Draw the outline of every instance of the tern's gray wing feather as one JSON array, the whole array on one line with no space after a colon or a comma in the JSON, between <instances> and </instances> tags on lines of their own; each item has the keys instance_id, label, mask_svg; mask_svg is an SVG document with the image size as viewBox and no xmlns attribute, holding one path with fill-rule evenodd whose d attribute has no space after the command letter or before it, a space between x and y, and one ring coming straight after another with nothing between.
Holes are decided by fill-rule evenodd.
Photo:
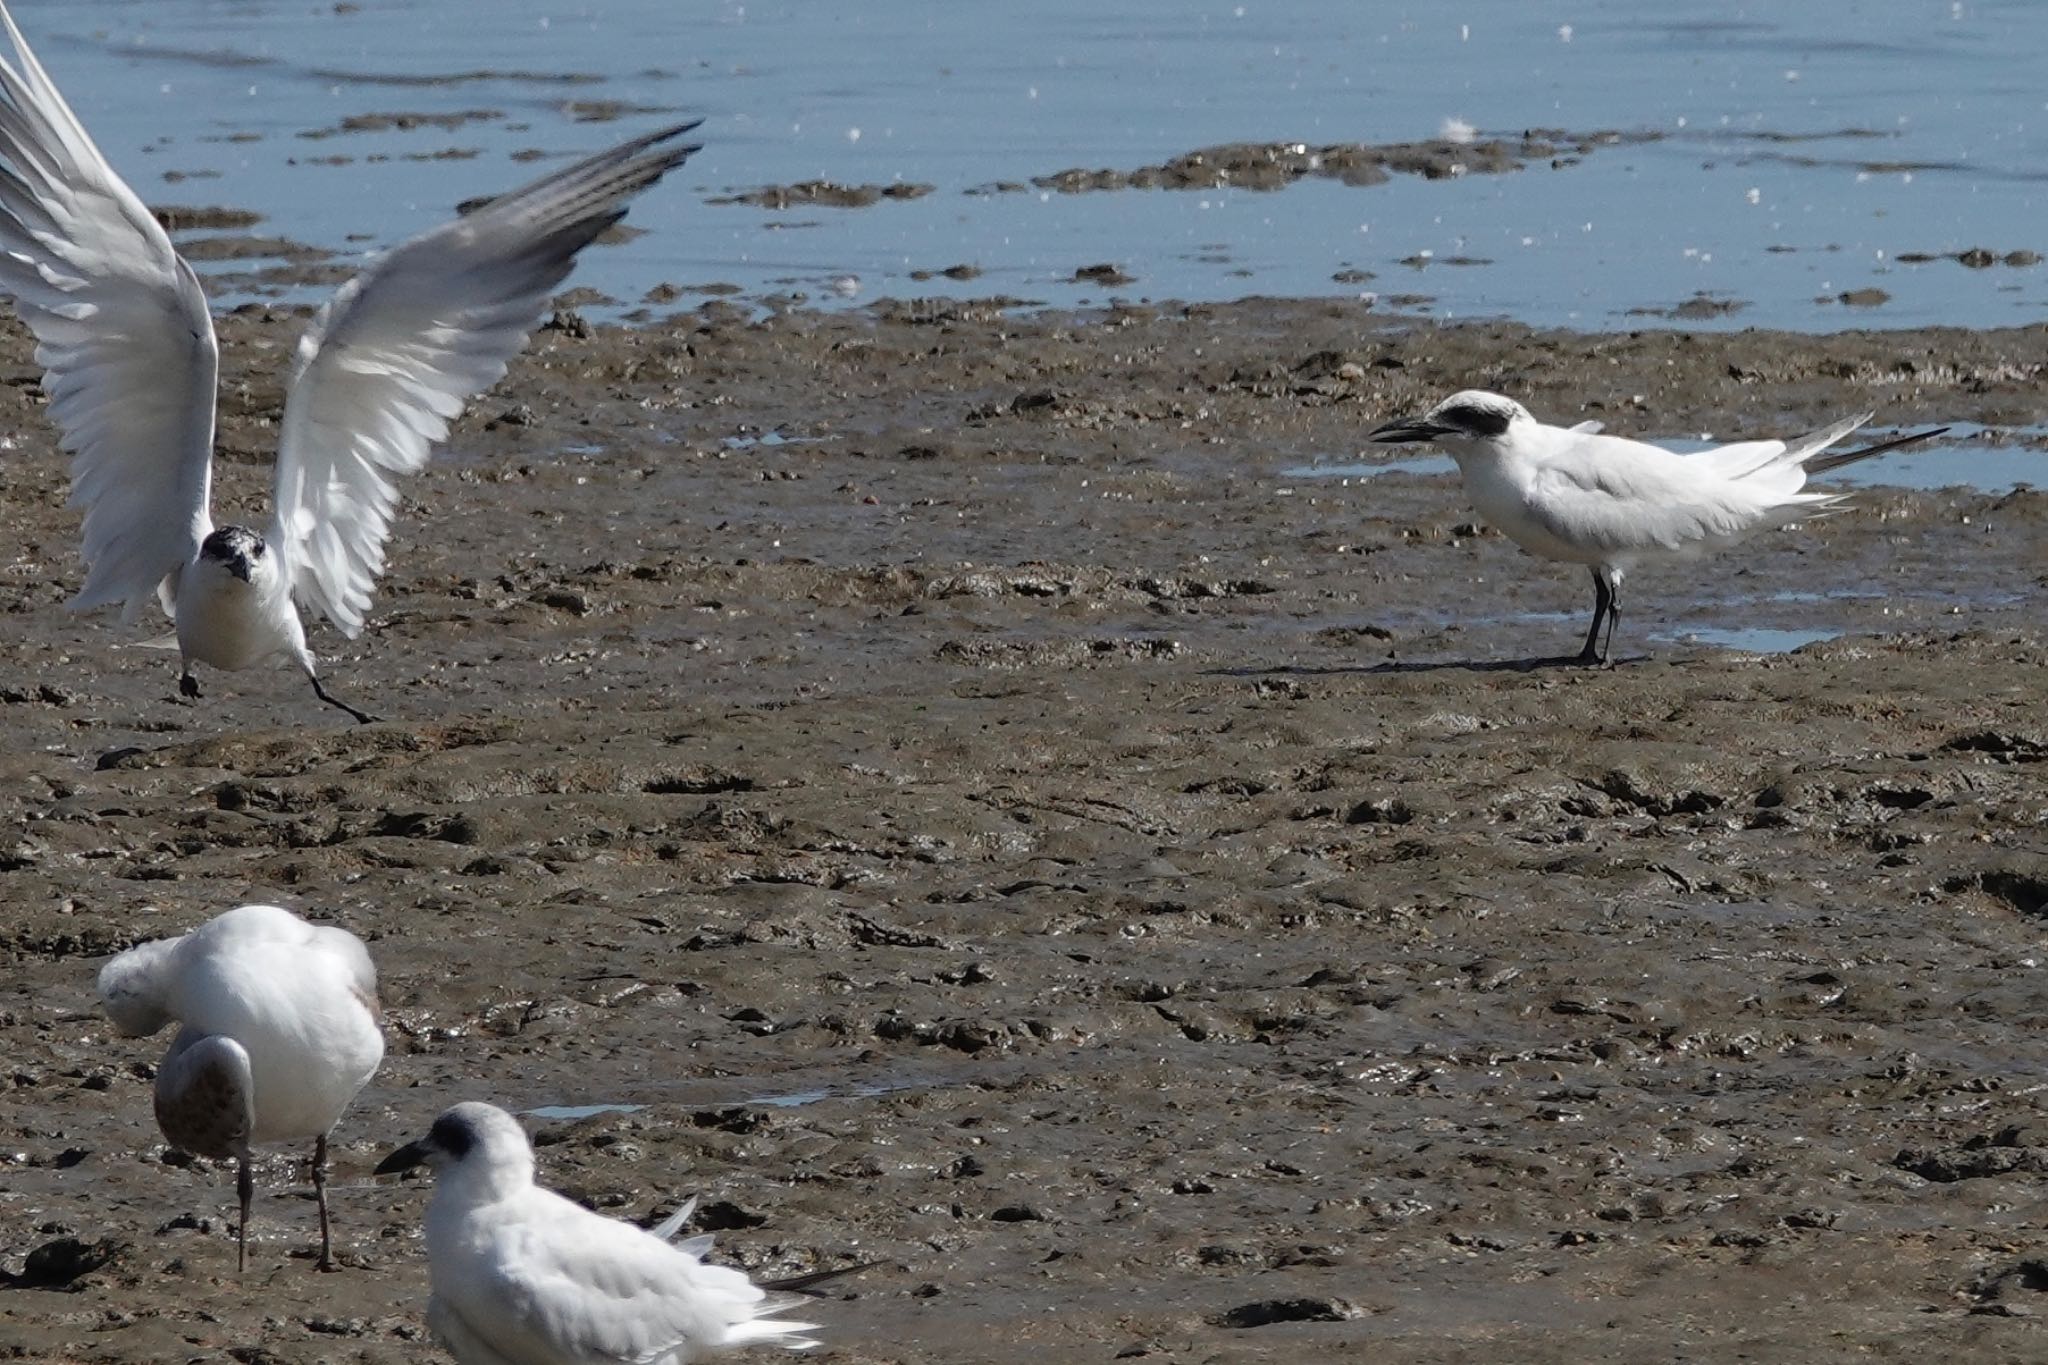
<instances>
[{"instance_id":1,"label":"tern's gray wing feather","mask_svg":"<svg viewBox=\"0 0 2048 1365\"><path fill-rule=\"evenodd\" d=\"M1797 493L1804 486L1809 461L1871 420L1874 414L1867 412L1788 441L1768 440L1742 442L1701 451L1689 458L1703 463L1722 477L1729 479L1752 479L1778 497Z\"/></svg>"},{"instance_id":2,"label":"tern's gray wing feather","mask_svg":"<svg viewBox=\"0 0 2048 1365\"><path fill-rule=\"evenodd\" d=\"M699 148L673 142L695 124L685 124L642 137L555 173L399 247L347 285L320 313L297 349L295 378L286 406L276 477L276 527L270 539L286 556L295 594L350 636L358 634L383 562L383 547L397 493L394 478L419 469L467 400L501 378L581 249L623 215L628 201Z\"/></svg>"},{"instance_id":3,"label":"tern's gray wing feather","mask_svg":"<svg viewBox=\"0 0 2048 1365\"><path fill-rule=\"evenodd\" d=\"M255 1120L255 1098L249 1055L239 1042L221 1035L200 1034L188 1029L180 1031L159 1067L154 1090L155 1110L161 1132L173 1146L204 1157L225 1158L246 1153Z\"/></svg>"},{"instance_id":4,"label":"tern's gray wing feather","mask_svg":"<svg viewBox=\"0 0 2048 1365\"><path fill-rule=\"evenodd\" d=\"M210 525L207 514L218 349L200 284L149 211L100 155L2 7L0 15L19 66L0 58L0 285L37 339L50 412L72 457L73 503L82 507L86 581L72 605L89 608L121 601L132 619L168 575L194 557Z\"/></svg>"},{"instance_id":5,"label":"tern's gray wing feather","mask_svg":"<svg viewBox=\"0 0 2048 1365\"><path fill-rule=\"evenodd\" d=\"M1539 470L1527 507L1528 518L1555 541L1613 559L1650 552L1676 552L1726 541L1756 527L1766 504L1745 481L1727 479L1697 460L1615 437L1586 436L1572 453L1551 459Z\"/></svg>"},{"instance_id":6,"label":"tern's gray wing feather","mask_svg":"<svg viewBox=\"0 0 2048 1365\"><path fill-rule=\"evenodd\" d=\"M667 1218L649 1230L652 1235L665 1241L670 1240L685 1226L692 1215L698 1202L697 1196L692 1196Z\"/></svg>"}]
</instances>

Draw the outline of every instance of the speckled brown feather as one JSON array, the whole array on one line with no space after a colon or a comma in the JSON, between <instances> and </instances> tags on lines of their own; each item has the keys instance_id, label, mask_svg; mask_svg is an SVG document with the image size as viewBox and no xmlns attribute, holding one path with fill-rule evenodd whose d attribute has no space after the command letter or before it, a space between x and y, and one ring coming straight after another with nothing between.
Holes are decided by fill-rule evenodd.
<instances>
[{"instance_id":1,"label":"speckled brown feather","mask_svg":"<svg viewBox=\"0 0 2048 1365\"><path fill-rule=\"evenodd\" d=\"M232 1040L204 1035L187 1044L182 1038L163 1063L154 1097L156 1118L167 1141L184 1151L213 1158L236 1157L246 1152L253 1123L253 1098L250 1094L246 1060ZM165 1084L165 1076L176 1073L177 1085Z\"/></svg>"}]
</instances>

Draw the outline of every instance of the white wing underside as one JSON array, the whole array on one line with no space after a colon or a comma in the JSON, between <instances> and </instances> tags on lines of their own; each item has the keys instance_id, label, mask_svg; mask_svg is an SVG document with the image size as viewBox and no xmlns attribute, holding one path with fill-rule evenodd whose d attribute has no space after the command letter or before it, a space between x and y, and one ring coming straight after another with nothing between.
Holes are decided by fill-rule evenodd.
<instances>
[{"instance_id":1,"label":"white wing underside","mask_svg":"<svg viewBox=\"0 0 2048 1365\"><path fill-rule=\"evenodd\" d=\"M0 12L19 65L0 64L0 284L37 340L50 414L72 459L72 503L83 509L83 552L88 578L72 604L80 609L121 602L129 619L139 613L169 575L191 560L211 526L207 512L217 366L216 344L203 291L152 215L100 155L4 10Z\"/></svg>"},{"instance_id":2,"label":"white wing underside","mask_svg":"<svg viewBox=\"0 0 2048 1365\"><path fill-rule=\"evenodd\" d=\"M397 494L396 478L420 469L469 398L496 382L520 349L579 250L623 215L625 201L698 149L665 145L688 128L667 129L571 166L399 247L343 288L320 312L297 348L276 473L276 524L267 539L283 553L295 595L352 637L359 633L384 561L384 546Z\"/></svg>"}]
</instances>

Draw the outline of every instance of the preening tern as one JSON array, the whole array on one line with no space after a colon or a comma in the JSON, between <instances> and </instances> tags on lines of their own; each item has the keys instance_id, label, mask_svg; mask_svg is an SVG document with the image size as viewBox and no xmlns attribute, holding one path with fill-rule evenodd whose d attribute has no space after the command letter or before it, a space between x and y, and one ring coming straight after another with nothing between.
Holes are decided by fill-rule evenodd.
<instances>
[{"instance_id":1,"label":"preening tern","mask_svg":"<svg viewBox=\"0 0 2048 1365\"><path fill-rule=\"evenodd\" d=\"M345 1107L376 1072L384 1052L375 972L364 944L345 929L312 925L279 906L247 905L225 912L188 934L141 944L112 958L98 974L98 991L113 1023L127 1036L150 1036L172 1022L181 1025L155 1075L154 1100L159 1127L170 1144L195 1154L238 1161L238 1269L244 1266L252 1189L251 1150L256 1144L314 1139L312 1174L321 1224L320 1269L331 1269L331 1237L325 1183L327 1137Z\"/></svg>"}]
</instances>

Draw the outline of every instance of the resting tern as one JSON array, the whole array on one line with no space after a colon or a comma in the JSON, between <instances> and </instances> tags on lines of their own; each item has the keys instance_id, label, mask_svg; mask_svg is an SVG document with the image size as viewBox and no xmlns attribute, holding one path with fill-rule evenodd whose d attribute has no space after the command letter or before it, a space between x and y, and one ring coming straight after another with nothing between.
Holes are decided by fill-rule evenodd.
<instances>
[{"instance_id":1,"label":"resting tern","mask_svg":"<svg viewBox=\"0 0 2048 1365\"><path fill-rule=\"evenodd\" d=\"M86 582L71 604L80 609L120 603L131 622L154 596L175 619L183 696L199 696L194 661L230 670L274 662L298 665L320 699L367 723L372 717L330 695L319 680L296 603L316 609L351 639L360 633L383 558L398 476L419 470L468 399L500 379L582 248L622 217L629 200L701 148L675 143L695 122L665 128L573 164L401 245L369 266L321 309L295 350L275 469L273 520L266 531L213 523L209 494L219 353L201 284L148 209L102 157L1 5L0 9L18 66L0 56L0 285L36 338L52 417L72 458L72 502L82 508Z\"/></svg>"},{"instance_id":2,"label":"resting tern","mask_svg":"<svg viewBox=\"0 0 2048 1365\"><path fill-rule=\"evenodd\" d=\"M425 1226L431 1286L427 1325L461 1365L683 1365L728 1348L760 1343L798 1350L814 1346L816 1325L778 1317L807 1302L797 1295L769 1292L736 1270L703 1263L708 1236L670 1244L688 1209L651 1232L597 1214L534 1183L534 1160L527 1136L512 1115L487 1104L464 1102L440 1114L426 1136L391 1153L375 1170L381 1176L428 1164L436 1177Z\"/></svg>"},{"instance_id":3,"label":"resting tern","mask_svg":"<svg viewBox=\"0 0 2048 1365\"><path fill-rule=\"evenodd\" d=\"M1791 441L1747 441L1684 455L1631 439L1600 434L1597 423L1562 429L1539 422L1518 402L1494 393L1469 389L1452 395L1418 418L1389 421L1369 434L1379 444L1432 443L1456 460L1467 492L1483 517L1531 555L1588 565L1596 591L1595 613L1577 663L1604 664L1618 613L1617 592L1626 572L1642 560L1723 548L1758 530L1773 529L1826 512L1846 502L1848 495L1801 491L1808 477L1941 435L1946 427L1902 436L1853 451L1822 453L1870 420L1868 412Z\"/></svg>"},{"instance_id":4,"label":"resting tern","mask_svg":"<svg viewBox=\"0 0 2048 1365\"><path fill-rule=\"evenodd\" d=\"M114 956L99 972L98 989L110 1018L126 1036L148 1036L174 1021L181 1026L157 1071L153 1096L159 1127L170 1144L195 1154L238 1161L238 1269L244 1268L252 1187L252 1147L262 1143L315 1139L312 1172L321 1226L320 1269L331 1269L331 1236L325 1182L327 1137L345 1107L377 1071L384 1049L374 968L363 943L344 929L312 925L279 906L247 905L223 913L187 935L145 943Z\"/></svg>"}]
</instances>

